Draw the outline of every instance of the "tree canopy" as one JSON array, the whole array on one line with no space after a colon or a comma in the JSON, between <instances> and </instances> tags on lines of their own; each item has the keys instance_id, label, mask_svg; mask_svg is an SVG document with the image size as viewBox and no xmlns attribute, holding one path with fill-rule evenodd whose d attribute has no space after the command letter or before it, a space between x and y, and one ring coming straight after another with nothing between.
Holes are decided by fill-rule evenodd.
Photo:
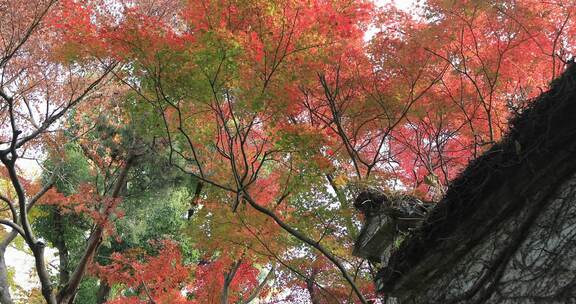
<instances>
[{"instance_id":1,"label":"tree canopy","mask_svg":"<svg viewBox=\"0 0 576 304\"><path fill-rule=\"evenodd\" d=\"M377 303L379 297L372 282L378 265L351 254L363 217L354 210L353 199L361 190L376 186L392 194L411 195L432 204L443 196L449 184L469 162L482 154L508 133L508 120L522 112L562 71L574 53L576 27L573 1L454 1L432 0L416 2L408 12L391 4L361 0L42 0L22 1L0 0L0 198L2 205L0 221L0 303ZM38 285L27 288L18 287L13 274L5 255L10 246L32 256ZM56 261L50 261L45 248L56 253Z\"/></svg>"}]
</instances>

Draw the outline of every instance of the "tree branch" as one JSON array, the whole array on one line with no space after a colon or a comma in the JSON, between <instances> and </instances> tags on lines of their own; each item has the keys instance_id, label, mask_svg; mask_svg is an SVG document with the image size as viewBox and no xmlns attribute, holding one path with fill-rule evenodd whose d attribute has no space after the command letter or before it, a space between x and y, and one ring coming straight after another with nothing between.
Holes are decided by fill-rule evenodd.
<instances>
[{"instance_id":1,"label":"tree branch","mask_svg":"<svg viewBox=\"0 0 576 304\"><path fill-rule=\"evenodd\" d=\"M322 246L318 243L291 227L279 218L276 214L264 207L255 202L245 189L243 191L244 195L244 199L255 209L271 218L283 229L295 237L300 240L319 251L335 265L340 271L345 279L350 285L354 291L360 301L364 304L369 304L365 298L352 279L341 262L332 254Z\"/></svg>"},{"instance_id":2,"label":"tree branch","mask_svg":"<svg viewBox=\"0 0 576 304\"><path fill-rule=\"evenodd\" d=\"M248 304L255 299L256 299L268 282L268 281L274 277L275 269L273 265L272 267L264 278L262 282L258 285L246 299L241 302L241 304Z\"/></svg>"},{"instance_id":3,"label":"tree branch","mask_svg":"<svg viewBox=\"0 0 576 304\"><path fill-rule=\"evenodd\" d=\"M95 229L91 234L87 242L88 244L80 260L68 282L59 292L57 296L58 303L69 304L73 302L76 293L81 281L84 276L88 265L92 260L102 241L104 227L102 223L98 223ZM127 159L126 163L119 175L116 181L111 197L114 199L118 198L126 180L130 169L136 156L130 154ZM109 213L109 210L105 210L104 213ZM105 214L105 218L107 218L109 214Z\"/></svg>"}]
</instances>

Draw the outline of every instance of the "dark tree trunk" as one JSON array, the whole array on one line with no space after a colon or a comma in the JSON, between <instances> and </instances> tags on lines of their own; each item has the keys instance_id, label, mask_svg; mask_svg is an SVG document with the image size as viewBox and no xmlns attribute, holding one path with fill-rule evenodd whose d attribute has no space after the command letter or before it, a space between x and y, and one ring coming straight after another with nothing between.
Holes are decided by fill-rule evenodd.
<instances>
[{"instance_id":1,"label":"dark tree trunk","mask_svg":"<svg viewBox=\"0 0 576 304\"><path fill-rule=\"evenodd\" d=\"M83 255L71 275L67 283L57 294L57 303L62 304L72 304L73 302L79 286L87 270L89 264L93 259L103 239L104 227L103 225L96 225L89 238ZM130 155L127 159L126 164L118 176L110 197L116 199L120 197L122 191L125 186L129 170L132 165L135 158L134 155ZM104 212L104 216L106 219L110 215L111 209L107 209L102 212Z\"/></svg>"},{"instance_id":2,"label":"dark tree trunk","mask_svg":"<svg viewBox=\"0 0 576 304\"><path fill-rule=\"evenodd\" d=\"M221 304L228 304L228 300L229 288L236 273L238 269L242 262L242 260L240 259L232 264L230 271L225 273L224 276L224 284L222 293L221 298Z\"/></svg>"},{"instance_id":3,"label":"dark tree trunk","mask_svg":"<svg viewBox=\"0 0 576 304\"><path fill-rule=\"evenodd\" d=\"M310 300L312 304L320 304L320 298L318 292L318 291L315 287L315 282L318 271L317 269L313 269L311 275L306 281L306 287L308 291L310 296Z\"/></svg>"},{"instance_id":4,"label":"dark tree trunk","mask_svg":"<svg viewBox=\"0 0 576 304\"><path fill-rule=\"evenodd\" d=\"M60 211L56 207L54 211L56 237L54 243L55 246L59 253L59 282L58 286L61 288L68 282L70 278L69 267L69 254L64 235L63 217Z\"/></svg>"},{"instance_id":5,"label":"dark tree trunk","mask_svg":"<svg viewBox=\"0 0 576 304\"><path fill-rule=\"evenodd\" d=\"M102 304L106 302L110 293L111 289L111 288L106 282L102 281L101 280L96 296L96 303L98 304Z\"/></svg>"}]
</instances>

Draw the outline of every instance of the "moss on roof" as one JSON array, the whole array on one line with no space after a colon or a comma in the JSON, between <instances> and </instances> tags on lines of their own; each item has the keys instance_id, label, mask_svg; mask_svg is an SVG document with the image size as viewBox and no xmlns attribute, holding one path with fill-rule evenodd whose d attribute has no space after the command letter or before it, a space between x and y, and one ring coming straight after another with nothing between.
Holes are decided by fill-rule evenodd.
<instances>
[{"instance_id":1,"label":"moss on roof","mask_svg":"<svg viewBox=\"0 0 576 304\"><path fill-rule=\"evenodd\" d=\"M530 204L544 206L547 195L576 172L576 64L570 63L562 76L552 82L550 90L542 94L532 102L530 106L511 121L510 131L506 137L474 161L451 183L445 196L430 213L422 227L396 251L391 257L387 266L380 271L377 280L379 290L389 294L399 293L414 288L414 284L427 284L418 280L432 280L440 275L445 267L450 267L487 236L498 225Z\"/></svg>"}]
</instances>

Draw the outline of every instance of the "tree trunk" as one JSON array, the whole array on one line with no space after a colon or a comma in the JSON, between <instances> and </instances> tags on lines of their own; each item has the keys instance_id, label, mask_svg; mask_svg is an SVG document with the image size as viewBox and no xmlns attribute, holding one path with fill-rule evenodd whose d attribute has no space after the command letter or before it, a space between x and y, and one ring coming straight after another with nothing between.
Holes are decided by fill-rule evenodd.
<instances>
[{"instance_id":1,"label":"tree trunk","mask_svg":"<svg viewBox=\"0 0 576 304\"><path fill-rule=\"evenodd\" d=\"M312 269L312 271L311 275L306 281L306 287L308 291L310 296L310 300L312 304L320 304L320 300L319 295L316 289L315 288L315 283L316 277L318 273L317 269Z\"/></svg>"},{"instance_id":2,"label":"tree trunk","mask_svg":"<svg viewBox=\"0 0 576 304\"><path fill-rule=\"evenodd\" d=\"M69 270L69 254L64 235L63 217L59 209L55 208L54 212L56 237L54 243L55 246L58 251L59 255L59 283L58 285L60 289L68 282L70 277Z\"/></svg>"},{"instance_id":3,"label":"tree trunk","mask_svg":"<svg viewBox=\"0 0 576 304\"><path fill-rule=\"evenodd\" d=\"M11 297L9 288L10 286L8 279L8 270L5 259L5 254L8 244L15 238L16 234L15 232L11 232L3 241L0 245L0 304L13 304L13 301Z\"/></svg>"},{"instance_id":4,"label":"tree trunk","mask_svg":"<svg viewBox=\"0 0 576 304\"><path fill-rule=\"evenodd\" d=\"M86 272L87 268L97 251L102 241L104 230L104 226L101 224L96 225L88 240L86 248L83 255L67 283L58 293L57 298L59 304L72 304L73 302L79 286ZM124 188L130 168L132 165L135 157L131 154L128 158L124 167L120 173L117 179L110 197L115 199L120 197L121 192ZM104 217L107 219L111 210L104 210Z\"/></svg>"},{"instance_id":5,"label":"tree trunk","mask_svg":"<svg viewBox=\"0 0 576 304\"><path fill-rule=\"evenodd\" d=\"M5 262L5 252L12 241L18 236L18 231L12 230L0 243L0 304L13 304L13 299L12 301L9 288L8 275L8 269ZM50 182L42 188L30 201L29 209L27 207L27 211L35 204L38 199L52 187L52 182Z\"/></svg>"},{"instance_id":6,"label":"tree trunk","mask_svg":"<svg viewBox=\"0 0 576 304\"><path fill-rule=\"evenodd\" d=\"M228 295L230 286L238 269L242 262L242 260L240 259L232 264L230 271L224 274L224 284L222 293L221 298L221 304L227 304L228 302Z\"/></svg>"},{"instance_id":7,"label":"tree trunk","mask_svg":"<svg viewBox=\"0 0 576 304\"><path fill-rule=\"evenodd\" d=\"M50 276L47 270L44 258L44 254L45 244L40 241L35 242L37 243L27 243L32 250L35 261L35 266L41 286L41 292L43 296L48 304L54 304L58 303L55 295L53 292L52 285L50 280Z\"/></svg>"},{"instance_id":8,"label":"tree trunk","mask_svg":"<svg viewBox=\"0 0 576 304\"><path fill-rule=\"evenodd\" d=\"M96 296L96 303L98 304L102 304L106 302L108 298L111 288L105 281L101 281Z\"/></svg>"}]
</instances>

